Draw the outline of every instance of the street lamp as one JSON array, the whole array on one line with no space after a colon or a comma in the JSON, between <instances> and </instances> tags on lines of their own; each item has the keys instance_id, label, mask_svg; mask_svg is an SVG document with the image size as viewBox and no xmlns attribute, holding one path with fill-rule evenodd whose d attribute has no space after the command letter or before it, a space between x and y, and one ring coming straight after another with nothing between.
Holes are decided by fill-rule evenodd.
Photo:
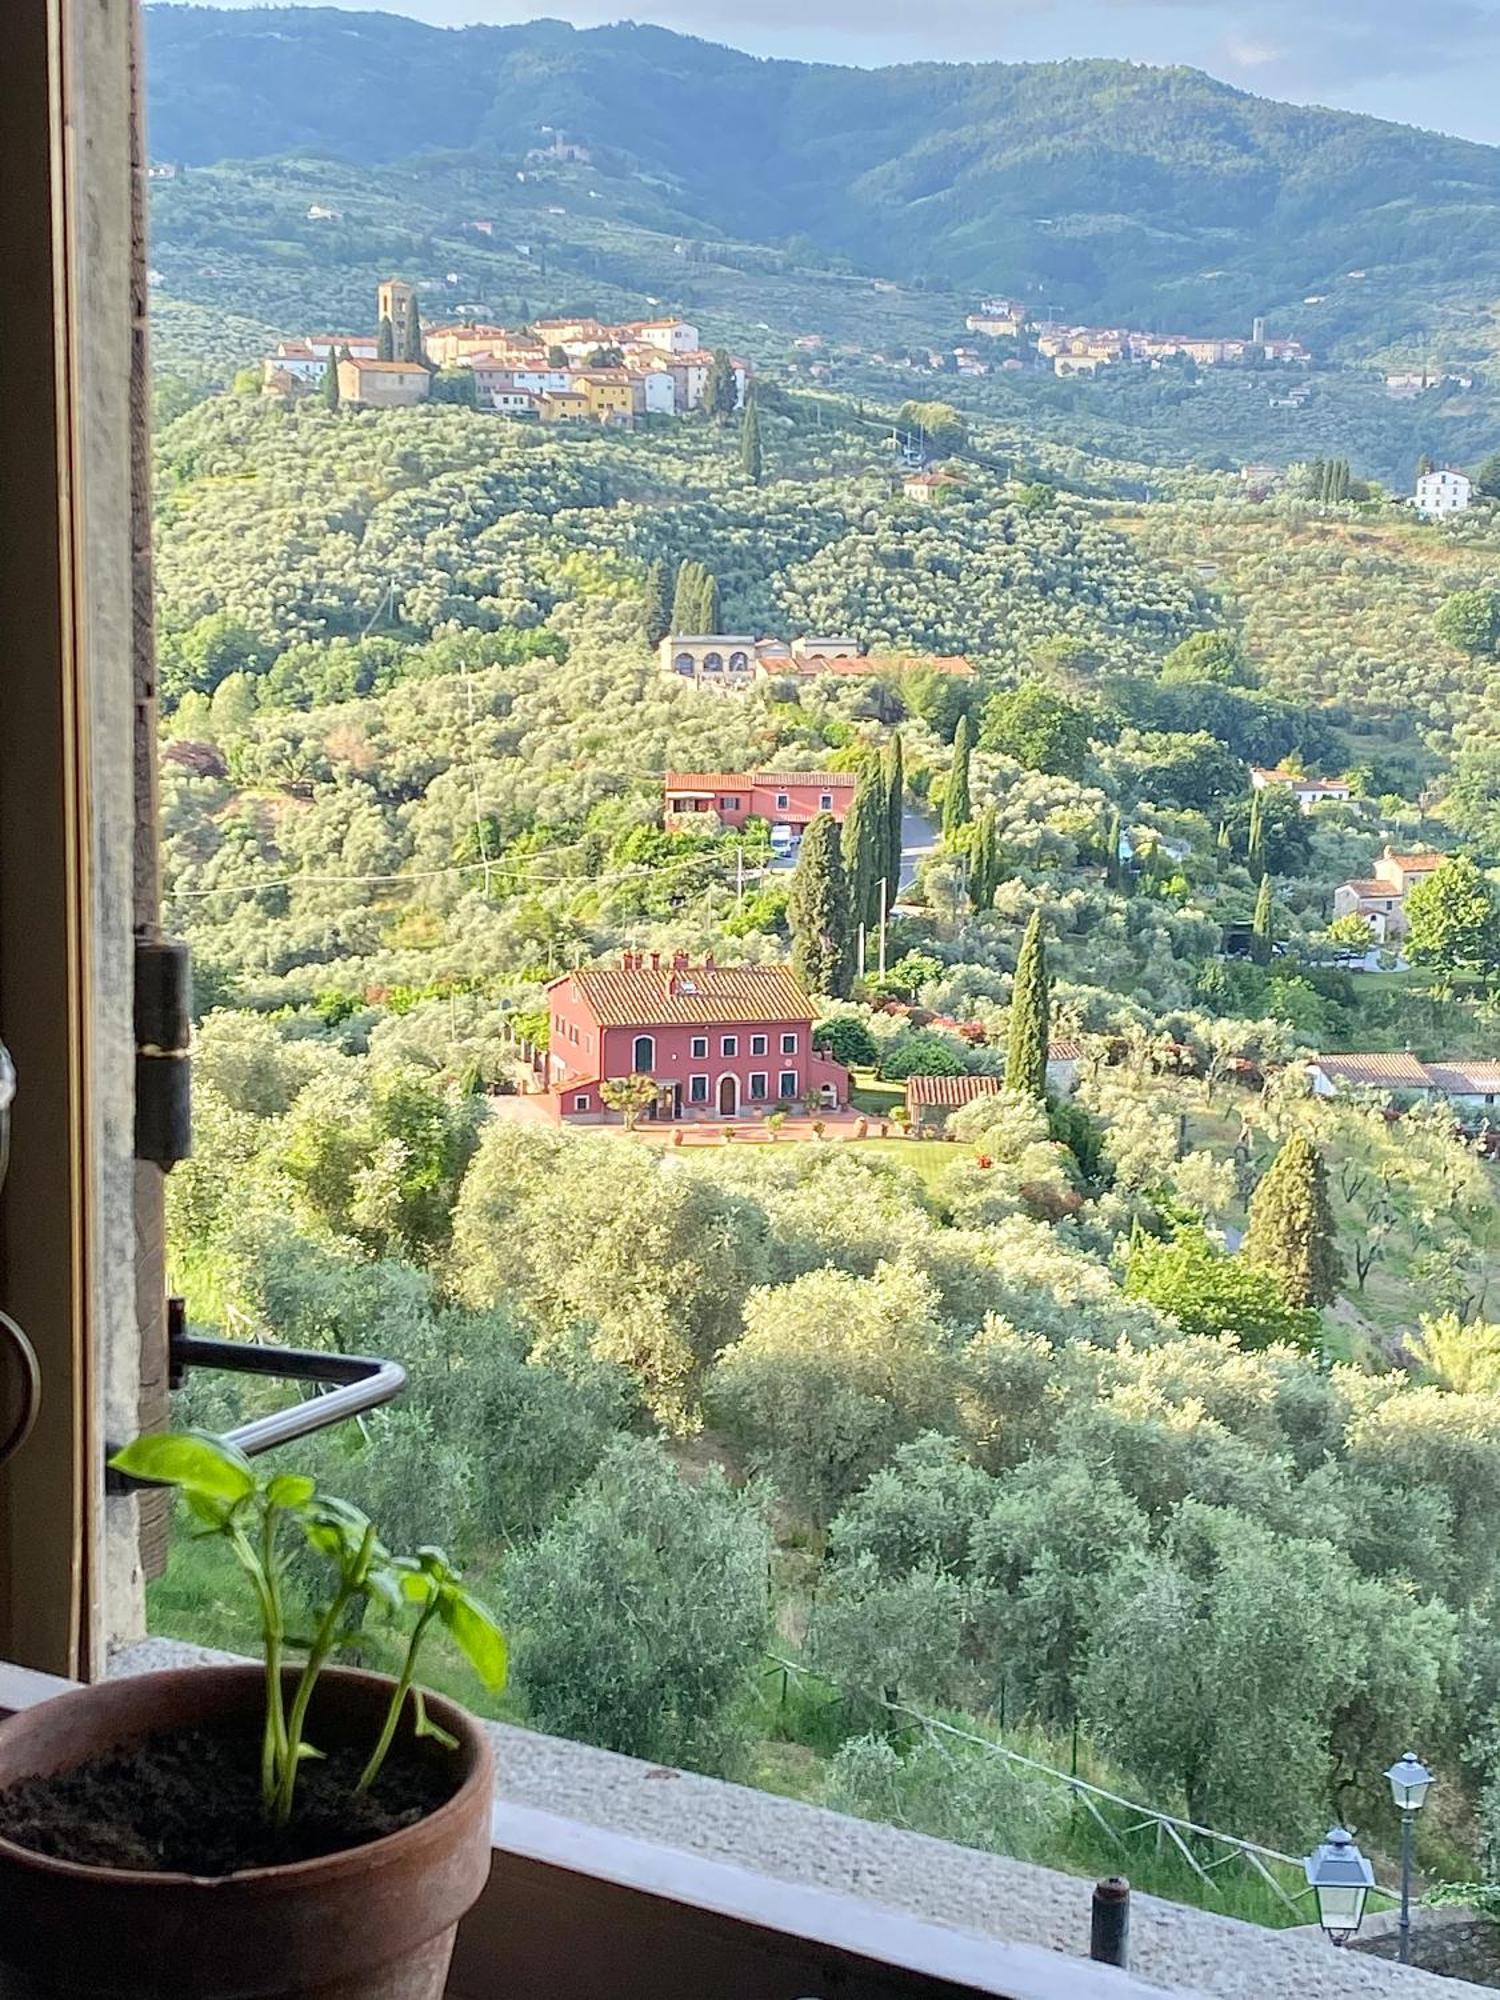
<instances>
[{"instance_id":1,"label":"street lamp","mask_svg":"<svg viewBox=\"0 0 1500 2000\"><path fill-rule=\"evenodd\" d=\"M1346 1829L1336 1825L1305 1863L1306 1878L1317 1900L1319 1923L1335 1945L1342 1945L1360 1929L1367 1896L1374 1880L1373 1869Z\"/></svg>"},{"instance_id":2,"label":"street lamp","mask_svg":"<svg viewBox=\"0 0 1500 2000\"><path fill-rule=\"evenodd\" d=\"M1410 1954L1410 1895L1413 1858L1413 1838L1415 1815L1422 1808L1434 1775L1409 1751L1385 1773L1391 1786L1394 1801L1402 1817L1401 1900L1398 1939L1398 1955L1401 1963L1408 1963Z\"/></svg>"}]
</instances>

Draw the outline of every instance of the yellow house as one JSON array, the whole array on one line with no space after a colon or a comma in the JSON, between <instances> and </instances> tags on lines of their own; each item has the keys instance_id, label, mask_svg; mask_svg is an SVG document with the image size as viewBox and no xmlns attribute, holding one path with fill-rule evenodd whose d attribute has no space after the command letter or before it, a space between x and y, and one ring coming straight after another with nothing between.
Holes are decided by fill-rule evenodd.
<instances>
[{"instance_id":1,"label":"yellow house","mask_svg":"<svg viewBox=\"0 0 1500 2000\"><path fill-rule=\"evenodd\" d=\"M629 375L624 369L600 369L573 374L572 386L586 397L589 415L602 425L628 425L633 421L634 395Z\"/></svg>"},{"instance_id":2,"label":"yellow house","mask_svg":"<svg viewBox=\"0 0 1500 2000\"><path fill-rule=\"evenodd\" d=\"M461 325L443 325L424 330L424 349L429 360L441 367L451 366L477 354L489 354L512 341L513 336L507 328L492 324L476 323Z\"/></svg>"},{"instance_id":3,"label":"yellow house","mask_svg":"<svg viewBox=\"0 0 1500 2000\"><path fill-rule=\"evenodd\" d=\"M412 362L349 359L338 362L338 378L341 402L376 408L408 407L425 401L429 394L431 378L427 368Z\"/></svg>"},{"instance_id":4,"label":"yellow house","mask_svg":"<svg viewBox=\"0 0 1500 2000\"><path fill-rule=\"evenodd\" d=\"M566 390L543 390L541 397L541 417L544 422L577 421L589 421L592 415L588 400L581 390L570 389Z\"/></svg>"}]
</instances>

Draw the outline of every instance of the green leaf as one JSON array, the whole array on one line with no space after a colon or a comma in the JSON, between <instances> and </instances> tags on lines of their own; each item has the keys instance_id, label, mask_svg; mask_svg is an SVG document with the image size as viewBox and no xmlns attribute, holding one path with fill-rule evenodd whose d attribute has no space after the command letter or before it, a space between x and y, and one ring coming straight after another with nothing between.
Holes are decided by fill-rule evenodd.
<instances>
[{"instance_id":1,"label":"green leaf","mask_svg":"<svg viewBox=\"0 0 1500 2000\"><path fill-rule=\"evenodd\" d=\"M451 1585L443 1589L439 1605L439 1615L455 1642L487 1689L497 1693L506 1684L508 1655L505 1637L489 1610L464 1590Z\"/></svg>"},{"instance_id":2,"label":"green leaf","mask_svg":"<svg viewBox=\"0 0 1500 2000\"><path fill-rule=\"evenodd\" d=\"M206 1432L192 1431L180 1433L155 1433L141 1436L113 1456L110 1466L128 1476L178 1487L188 1494L235 1504L254 1492L256 1482L249 1460L234 1447Z\"/></svg>"},{"instance_id":3,"label":"green leaf","mask_svg":"<svg viewBox=\"0 0 1500 2000\"><path fill-rule=\"evenodd\" d=\"M204 1536L224 1533L230 1525L234 1515L234 1508L222 1501L200 1492L188 1490L184 1492L184 1502L192 1518L201 1525L197 1532Z\"/></svg>"},{"instance_id":4,"label":"green leaf","mask_svg":"<svg viewBox=\"0 0 1500 2000\"><path fill-rule=\"evenodd\" d=\"M437 1590L437 1584L423 1572L403 1574L400 1586L403 1598L409 1603L424 1606L430 1603Z\"/></svg>"},{"instance_id":5,"label":"green leaf","mask_svg":"<svg viewBox=\"0 0 1500 2000\"><path fill-rule=\"evenodd\" d=\"M266 1497L270 1504L289 1511L299 1509L312 1499L317 1489L315 1480L309 1476L285 1473L273 1477L266 1489Z\"/></svg>"},{"instance_id":6,"label":"green leaf","mask_svg":"<svg viewBox=\"0 0 1500 2000\"><path fill-rule=\"evenodd\" d=\"M411 1693L415 1712L414 1733L417 1738L431 1738L450 1750L456 1750L459 1746L458 1739L429 1718L423 1693L419 1688L413 1687Z\"/></svg>"}]
</instances>

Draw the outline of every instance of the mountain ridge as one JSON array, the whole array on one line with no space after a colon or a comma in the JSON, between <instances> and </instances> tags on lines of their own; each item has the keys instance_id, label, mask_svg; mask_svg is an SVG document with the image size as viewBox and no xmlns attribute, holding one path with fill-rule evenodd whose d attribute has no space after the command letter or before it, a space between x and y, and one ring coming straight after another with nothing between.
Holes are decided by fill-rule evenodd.
<instances>
[{"instance_id":1,"label":"mountain ridge","mask_svg":"<svg viewBox=\"0 0 1500 2000\"><path fill-rule=\"evenodd\" d=\"M1342 111L1279 104L1185 67L1159 68L1098 58L1032 64L910 63L872 71L755 55L648 24L432 27L395 15L295 8L222 11L171 6L147 9L153 155L193 165L311 151L370 167L435 152L517 161L558 129L593 151L593 170L608 183L663 180L701 234L772 243L805 242L867 270L959 288L1001 287L1080 315L1231 326L1257 311L1291 315L1359 270L1364 290L1331 331L1370 344L1431 331L1442 307L1466 312L1500 289L1500 149Z\"/></svg>"}]
</instances>

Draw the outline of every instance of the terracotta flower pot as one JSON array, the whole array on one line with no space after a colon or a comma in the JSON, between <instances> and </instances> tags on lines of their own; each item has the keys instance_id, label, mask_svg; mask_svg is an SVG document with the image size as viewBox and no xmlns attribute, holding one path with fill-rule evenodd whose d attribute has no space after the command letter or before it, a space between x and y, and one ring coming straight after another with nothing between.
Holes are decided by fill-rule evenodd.
<instances>
[{"instance_id":1,"label":"terracotta flower pot","mask_svg":"<svg viewBox=\"0 0 1500 2000\"><path fill-rule=\"evenodd\" d=\"M457 1923L483 1889L489 1872L493 1761L488 1737L470 1717L448 1701L428 1695L428 1712L460 1742L454 1756L459 1788L439 1810L393 1835L306 1863L251 1869L221 1878L107 1869L52 1859L0 1838L0 2000L294 2000L442 2000ZM265 1683L259 1667L189 1668L108 1682L59 1697L0 1724L0 1786L69 1769L112 1747L170 1729L244 1716L247 1728L258 1731ZM390 1683L375 1675L330 1669L320 1682L310 1713L309 1739L325 1747L373 1744L389 1699Z\"/></svg>"}]
</instances>

